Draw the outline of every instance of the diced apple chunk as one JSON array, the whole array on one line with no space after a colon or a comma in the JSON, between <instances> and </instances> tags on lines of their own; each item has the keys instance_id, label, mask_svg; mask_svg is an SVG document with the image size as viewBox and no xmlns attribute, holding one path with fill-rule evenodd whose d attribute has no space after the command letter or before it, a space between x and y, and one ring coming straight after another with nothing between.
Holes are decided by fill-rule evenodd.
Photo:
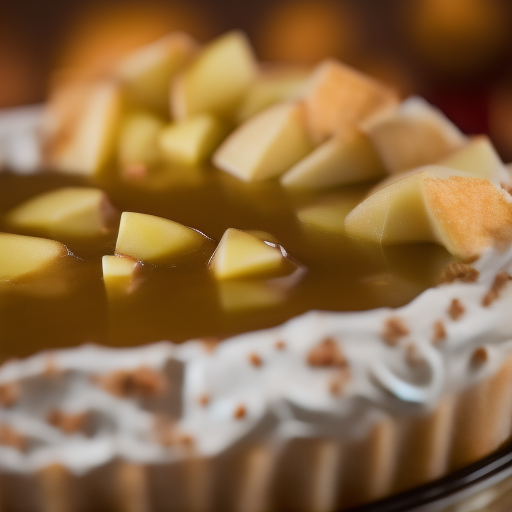
<instances>
[{"instance_id":1,"label":"diced apple chunk","mask_svg":"<svg viewBox=\"0 0 512 512\"><path fill-rule=\"evenodd\" d=\"M429 164L434 164L465 144L467 139L452 122L447 119L441 112L419 97L411 97L403 102L397 109L374 116L363 123L362 128L368 135L386 167L389 173L400 173L406 170Z\"/></svg>"},{"instance_id":2,"label":"diced apple chunk","mask_svg":"<svg viewBox=\"0 0 512 512\"><path fill-rule=\"evenodd\" d=\"M275 245L279 245L279 242L277 238L273 235L265 231L259 230L243 230L247 233L265 242L268 242Z\"/></svg>"},{"instance_id":3,"label":"diced apple chunk","mask_svg":"<svg viewBox=\"0 0 512 512\"><path fill-rule=\"evenodd\" d=\"M397 98L394 92L373 79L335 60L327 60L319 65L310 80L304 97L310 126L315 139L320 142L336 134L341 134L356 127L356 125L370 115L397 104Z\"/></svg>"},{"instance_id":4,"label":"diced apple chunk","mask_svg":"<svg viewBox=\"0 0 512 512\"><path fill-rule=\"evenodd\" d=\"M224 142L215 153L213 157L214 164L221 169L245 181L260 181L281 175L313 149L313 144L308 133L303 105L299 103L285 103L271 107L252 118L235 130Z\"/></svg>"},{"instance_id":5,"label":"diced apple chunk","mask_svg":"<svg viewBox=\"0 0 512 512\"><path fill-rule=\"evenodd\" d=\"M345 219L345 228L348 235L384 244L395 244L417 242L433 242L442 245L452 254L463 259L478 257L488 247L501 246L512 241L512 204L504 191L500 190L487 180L456 170L434 166L430 166L419 172L397 181L373 194L355 208Z\"/></svg>"},{"instance_id":6,"label":"diced apple chunk","mask_svg":"<svg viewBox=\"0 0 512 512\"><path fill-rule=\"evenodd\" d=\"M266 244L265 242L250 234L230 227L224 234L215 251L210 262L210 267L216 279L221 280L259 276L275 272L282 268L284 263L284 257L279 249Z\"/></svg>"},{"instance_id":7,"label":"diced apple chunk","mask_svg":"<svg viewBox=\"0 0 512 512\"><path fill-rule=\"evenodd\" d=\"M357 197L353 196L347 197L338 197L323 199L314 204L302 208L297 211L297 215L300 221L307 225L320 230L337 234L343 234L345 230L344 222L345 218L360 201Z\"/></svg>"},{"instance_id":8,"label":"diced apple chunk","mask_svg":"<svg viewBox=\"0 0 512 512\"><path fill-rule=\"evenodd\" d=\"M122 104L120 87L115 83L107 81L98 83L88 89L87 93L80 97L83 104L75 108L79 111L76 116L69 119L59 127L59 132L52 134L47 146L47 163L48 167L64 173L94 176L102 172L115 151L115 138L118 128ZM59 124L57 120L55 124Z\"/></svg>"},{"instance_id":9,"label":"diced apple chunk","mask_svg":"<svg viewBox=\"0 0 512 512\"><path fill-rule=\"evenodd\" d=\"M171 79L187 64L196 53L198 45L194 40L184 33L175 32L137 50L120 61L114 71L114 76L120 80L129 102L135 106L153 109L164 115L168 115L169 109L169 91Z\"/></svg>"},{"instance_id":10,"label":"diced apple chunk","mask_svg":"<svg viewBox=\"0 0 512 512\"><path fill-rule=\"evenodd\" d=\"M248 89L238 109L236 118L239 123L245 121L258 113L274 104L289 100L298 99L299 95L303 92L307 79L311 74L310 70L294 67L284 66L279 68L262 71Z\"/></svg>"},{"instance_id":11,"label":"diced apple chunk","mask_svg":"<svg viewBox=\"0 0 512 512\"><path fill-rule=\"evenodd\" d=\"M461 170L489 180L496 184L507 183L510 181L506 168L496 151L491 142L487 136L476 136L469 143L439 162L439 165Z\"/></svg>"},{"instance_id":12,"label":"diced apple chunk","mask_svg":"<svg viewBox=\"0 0 512 512\"><path fill-rule=\"evenodd\" d=\"M130 212L122 212L116 247L116 254L129 256L144 263L159 264L171 264L182 259L186 255L196 251L204 245L209 239L200 232L168 219L146 214Z\"/></svg>"},{"instance_id":13,"label":"diced apple chunk","mask_svg":"<svg viewBox=\"0 0 512 512\"><path fill-rule=\"evenodd\" d=\"M209 113L223 117L231 117L247 89L257 74L257 64L250 43L243 33L234 31L222 36L210 43L174 82L171 95L171 106L174 119L180 120L204 113Z\"/></svg>"},{"instance_id":14,"label":"diced apple chunk","mask_svg":"<svg viewBox=\"0 0 512 512\"><path fill-rule=\"evenodd\" d=\"M6 218L9 225L16 228L39 231L54 236L89 237L105 234L112 228L117 216L116 211L109 201L108 197L102 190L93 188L66 187L42 194L23 203L9 212Z\"/></svg>"},{"instance_id":15,"label":"diced apple chunk","mask_svg":"<svg viewBox=\"0 0 512 512\"><path fill-rule=\"evenodd\" d=\"M133 291L136 282L135 277L136 272L141 265L136 259L129 257L124 257L109 255L104 255L102 259L103 280L108 296L124 295Z\"/></svg>"},{"instance_id":16,"label":"diced apple chunk","mask_svg":"<svg viewBox=\"0 0 512 512\"><path fill-rule=\"evenodd\" d=\"M187 165L197 165L209 158L225 136L227 131L223 123L213 116L208 114L203 114L168 126L159 134L159 147L164 158L170 162L175 162Z\"/></svg>"},{"instance_id":17,"label":"diced apple chunk","mask_svg":"<svg viewBox=\"0 0 512 512\"><path fill-rule=\"evenodd\" d=\"M59 242L47 239L4 233L0 233L0 281L11 281L30 276L36 276L46 271L54 264L62 258L69 254L67 248Z\"/></svg>"},{"instance_id":18,"label":"diced apple chunk","mask_svg":"<svg viewBox=\"0 0 512 512\"><path fill-rule=\"evenodd\" d=\"M137 164L144 166L153 164L157 162L159 156L158 139L159 134L165 125L165 122L157 116L146 112L141 111L130 114L126 117L121 124L118 143L118 155L119 163L124 167L129 167Z\"/></svg>"},{"instance_id":19,"label":"diced apple chunk","mask_svg":"<svg viewBox=\"0 0 512 512\"><path fill-rule=\"evenodd\" d=\"M317 189L334 186L360 182L377 178L386 174L383 164L366 136L357 130L348 131L343 135L335 136L319 146L301 160L282 176L280 180L285 187L292 188Z\"/></svg>"}]
</instances>

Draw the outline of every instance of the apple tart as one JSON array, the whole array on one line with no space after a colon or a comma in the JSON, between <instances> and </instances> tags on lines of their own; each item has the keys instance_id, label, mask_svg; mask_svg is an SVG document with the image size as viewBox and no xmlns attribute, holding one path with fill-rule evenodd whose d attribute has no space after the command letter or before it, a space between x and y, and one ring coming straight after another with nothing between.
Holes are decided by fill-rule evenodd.
<instances>
[{"instance_id":1,"label":"apple tart","mask_svg":"<svg viewBox=\"0 0 512 512\"><path fill-rule=\"evenodd\" d=\"M512 325L510 321L512 252L512 177L486 136L467 137L437 109L419 97L401 98L385 85L331 58L310 69L259 63L244 33L231 32L203 46L183 33L174 33L129 55L106 72L87 70L59 75L44 107L0 114L0 145L3 169L0 180L0 509L11 512L117 510L126 512L199 511L245 512L339 510L378 500L440 478L493 452L512 437Z\"/></svg>"}]
</instances>

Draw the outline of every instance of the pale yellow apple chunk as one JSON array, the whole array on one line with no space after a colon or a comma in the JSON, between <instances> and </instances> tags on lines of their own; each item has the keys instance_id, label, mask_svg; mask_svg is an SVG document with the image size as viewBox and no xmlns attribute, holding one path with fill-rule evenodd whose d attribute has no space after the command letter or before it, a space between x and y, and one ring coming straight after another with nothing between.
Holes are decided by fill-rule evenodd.
<instances>
[{"instance_id":1,"label":"pale yellow apple chunk","mask_svg":"<svg viewBox=\"0 0 512 512\"><path fill-rule=\"evenodd\" d=\"M130 212L122 212L116 247L116 254L129 256L144 263L159 264L171 264L202 247L209 239L200 232L168 219L146 214Z\"/></svg>"},{"instance_id":2,"label":"pale yellow apple chunk","mask_svg":"<svg viewBox=\"0 0 512 512\"><path fill-rule=\"evenodd\" d=\"M421 98L411 97L402 103L397 109L373 116L362 124L362 128L368 135L387 169L391 173L400 173L421 166L436 163L467 143L467 139L454 124L450 121L438 110Z\"/></svg>"},{"instance_id":3,"label":"pale yellow apple chunk","mask_svg":"<svg viewBox=\"0 0 512 512\"><path fill-rule=\"evenodd\" d=\"M6 233L0 233L0 281L14 281L21 278L27 277L38 276L47 271L64 257L70 255L65 245L53 240Z\"/></svg>"},{"instance_id":4,"label":"pale yellow apple chunk","mask_svg":"<svg viewBox=\"0 0 512 512\"><path fill-rule=\"evenodd\" d=\"M309 227L334 234L343 234L345 231L344 219L360 201L357 197L352 196L350 197L338 197L323 199L311 205L302 208L297 211L297 216L299 220Z\"/></svg>"},{"instance_id":5,"label":"pale yellow apple chunk","mask_svg":"<svg viewBox=\"0 0 512 512\"><path fill-rule=\"evenodd\" d=\"M280 179L282 185L289 188L317 189L360 182L378 178L386 174L385 168L366 135L355 129L347 132L343 135L335 136L323 143L296 164L285 174Z\"/></svg>"},{"instance_id":6,"label":"pale yellow apple chunk","mask_svg":"<svg viewBox=\"0 0 512 512\"><path fill-rule=\"evenodd\" d=\"M134 290L136 281L135 276L140 264L136 259L129 257L124 257L109 255L104 255L102 259L103 281L108 295L113 296L124 295Z\"/></svg>"},{"instance_id":7,"label":"pale yellow apple chunk","mask_svg":"<svg viewBox=\"0 0 512 512\"><path fill-rule=\"evenodd\" d=\"M122 98L119 86L113 81L100 82L89 88L87 94L80 97L82 104L74 107L78 110L77 115L71 118L59 128L59 133L53 134L47 144L47 164L50 168L64 173L95 176L103 171L115 152L115 139L119 124L122 107Z\"/></svg>"},{"instance_id":8,"label":"pale yellow apple chunk","mask_svg":"<svg viewBox=\"0 0 512 512\"><path fill-rule=\"evenodd\" d=\"M480 177L487 179L496 184L506 183L510 181L506 168L488 137L483 135L473 138L469 143L439 162L439 165L465 171Z\"/></svg>"},{"instance_id":9,"label":"pale yellow apple chunk","mask_svg":"<svg viewBox=\"0 0 512 512\"><path fill-rule=\"evenodd\" d=\"M158 138L161 131L166 123L159 117L148 112L139 111L129 115L123 120L121 124L118 142L118 158L119 162L122 167L129 167L135 165L149 166L156 163L159 157Z\"/></svg>"},{"instance_id":10,"label":"pale yellow apple chunk","mask_svg":"<svg viewBox=\"0 0 512 512\"><path fill-rule=\"evenodd\" d=\"M9 212L6 217L7 222L11 227L27 230L32 230L56 236L91 237L108 233L112 227L117 217L116 211L109 201L108 197L102 190L93 188L67 187L42 194L23 203Z\"/></svg>"},{"instance_id":11,"label":"pale yellow apple chunk","mask_svg":"<svg viewBox=\"0 0 512 512\"><path fill-rule=\"evenodd\" d=\"M303 92L306 83L311 73L309 69L287 66L283 66L261 71L249 88L243 98L237 112L236 119L239 123L243 122L260 112L274 104L289 100L298 99Z\"/></svg>"},{"instance_id":12,"label":"pale yellow apple chunk","mask_svg":"<svg viewBox=\"0 0 512 512\"><path fill-rule=\"evenodd\" d=\"M247 121L236 129L223 143L213 155L213 162L219 168L245 181L261 181L281 175L288 170L314 148L308 132L303 105L299 103L283 103L269 108Z\"/></svg>"},{"instance_id":13,"label":"pale yellow apple chunk","mask_svg":"<svg viewBox=\"0 0 512 512\"><path fill-rule=\"evenodd\" d=\"M417 242L434 242L444 246L450 253L463 259L478 257L486 248L507 245L512 239L512 203L504 191L499 189L487 180L453 169L431 166L422 171L399 180L376 192L356 207L345 219L345 228L348 235L383 244L395 244Z\"/></svg>"},{"instance_id":14,"label":"pale yellow apple chunk","mask_svg":"<svg viewBox=\"0 0 512 512\"><path fill-rule=\"evenodd\" d=\"M135 106L153 109L164 115L168 115L169 109L169 91L171 79L189 63L197 51L198 45L192 38L183 33L175 32L137 50L121 60L115 68L113 73L120 81L128 101Z\"/></svg>"},{"instance_id":15,"label":"pale yellow apple chunk","mask_svg":"<svg viewBox=\"0 0 512 512\"><path fill-rule=\"evenodd\" d=\"M335 60L326 60L318 66L314 72L306 89L304 98L311 130L316 140L320 142L336 134L354 129L358 123L373 114L396 105L398 100L394 92L375 80Z\"/></svg>"},{"instance_id":16,"label":"pale yellow apple chunk","mask_svg":"<svg viewBox=\"0 0 512 512\"><path fill-rule=\"evenodd\" d=\"M243 33L234 31L220 37L207 45L193 61L173 83L171 94L171 106L174 119L180 120L204 113L209 113L223 117L229 117L233 116L238 105L249 86L256 76L258 67L249 42L247 38Z\"/></svg>"},{"instance_id":17,"label":"pale yellow apple chunk","mask_svg":"<svg viewBox=\"0 0 512 512\"><path fill-rule=\"evenodd\" d=\"M192 166L197 165L208 159L224 138L227 132L226 128L223 123L213 116L209 114L203 114L170 125L163 129L159 135L159 148L164 159L172 163L174 162Z\"/></svg>"},{"instance_id":18,"label":"pale yellow apple chunk","mask_svg":"<svg viewBox=\"0 0 512 512\"><path fill-rule=\"evenodd\" d=\"M265 308L275 307L285 300L287 290L273 285L267 281L255 280L225 280L218 283L218 290L219 298L222 309L230 313L234 313Z\"/></svg>"},{"instance_id":19,"label":"pale yellow apple chunk","mask_svg":"<svg viewBox=\"0 0 512 512\"><path fill-rule=\"evenodd\" d=\"M216 279L221 280L252 277L270 274L277 271L283 267L284 261L284 257L279 249L266 244L264 241L248 233L230 227L224 234L215 251L210 262L210 267Z\"/></svg>"}]
</instances>

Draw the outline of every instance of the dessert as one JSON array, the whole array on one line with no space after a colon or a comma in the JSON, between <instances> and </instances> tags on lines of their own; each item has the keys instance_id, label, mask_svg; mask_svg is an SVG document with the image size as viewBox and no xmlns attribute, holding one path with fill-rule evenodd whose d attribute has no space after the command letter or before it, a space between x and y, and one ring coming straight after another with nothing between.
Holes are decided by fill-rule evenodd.
<instances>
[{"instance_id":1,"label":"dessert","mask_svg":"<svg viewBox=\"0 0 512 512\"><path fill-rule=\"evenodd\" d=\"M183 34L172 34L130 56L104 74L85 79L70 76L55 85L42 120L39 113L18 140L31 140L44 156L33 174L16 173L16 158L0 176L0 498L2 510L244 511L285 510L336 510L367 503L437 479L492 452L511 438L512 386L510 336L512 204L510 174L486 137L467 138L437 110L418 97L401 101L387 87L336 61L321 62L307 77L285 66L272 70L258 64L244 34L232 32L202 47Z\"/></svg>"}]
</instances>

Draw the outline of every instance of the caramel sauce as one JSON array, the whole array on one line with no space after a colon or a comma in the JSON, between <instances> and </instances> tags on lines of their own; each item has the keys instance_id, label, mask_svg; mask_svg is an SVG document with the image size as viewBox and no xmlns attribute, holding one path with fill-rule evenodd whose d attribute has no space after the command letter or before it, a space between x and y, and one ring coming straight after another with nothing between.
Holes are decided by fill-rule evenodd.
<instances>
[{"instance_id":1,"label":"caramel sauce","mask_svg":"<svg viewBox=\"0 0 512 512\"><path fill-rule=\"evenodd\" d=\"M182 341L198 337L222 337L246 331L271 327L309 310L348 311L364 310L384 306L396 307L405 304L434 283L441 269L451 259L443 248L430 244L421 244L384 247L362 243L340 234L329 233L307 226L297 218L296 211L323 196L342 195L362 197L372 185L332 189L327 192L290 193L275 182L247 184L213 168L198 169L167 169L127 178L109 178L95 184L106 191L113 205L120 211L143 212L167 218L197 229L218 241L227 228L262 230L273 234L292 256L307 268L305 275L290 291L285 300L276 305L241 311L226 311L221 306L216 282L205 264L200 267L144 267L140 273L140 284L131 294L116 300L108 300L102 280L101 256L113 253L117 232L92 240L56 238L67 245L76 258L70 258L65 267L56 269L34 287L30 283L3 285L0 289L0 359L25 356L40 350L74 346L88 341L113 346L132 346L162 340ZM43 192L64 186L92 186L86 179L51 173L26 176L3 173L0 177L0 230L15 232L2 222L3 215L21 202ZM21 234L40 235L35 233L17 231Z\"/></svg>"}]
</instances>

